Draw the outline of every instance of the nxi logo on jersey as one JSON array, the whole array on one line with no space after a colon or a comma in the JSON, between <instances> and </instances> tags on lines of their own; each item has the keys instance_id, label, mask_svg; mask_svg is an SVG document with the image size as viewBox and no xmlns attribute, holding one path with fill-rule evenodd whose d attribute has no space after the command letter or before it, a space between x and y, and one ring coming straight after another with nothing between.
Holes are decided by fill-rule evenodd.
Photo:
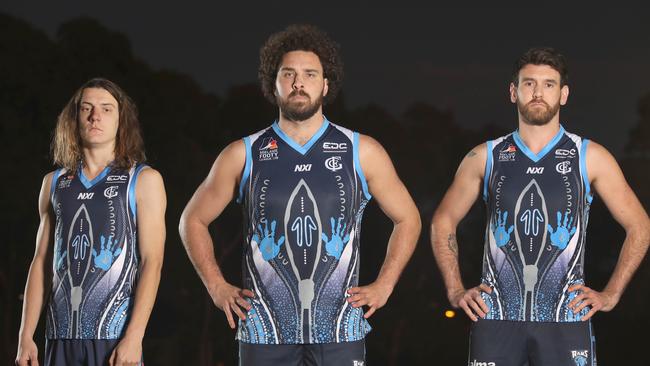
<instances>
[{"instance_id":1,"label":"nxi logo on jersey","mask_svg":"<svg viewBox=\"0 0 650 366\"><path fill-rule=\"evenodd\" d=\"M77 199L79 200L83 200L92 199L94 194L94 192L85 192L87 193L82 192L78 195Z\"/></svg>"},{"instance_id":2,"label":"nxi logo on jersey","mask_svg":"<svg viewBox=\"0 0 650 366\"><path fill-rule=\"evenodd\" d=\"M542 174L544 170L544 167L528 167L526 173L529 174Z\"/></svg>"},{"instance_id":3,"label":"nxi logo on jersey","mask_svg":"<svg viewBox=\"0 0 650 366\"><path fill-rule=\"evenodd\" d=\"M295 164L294 172L306 172L311 171L312 164L297 164L296 166Z\"/></svg>"}]
</instances>

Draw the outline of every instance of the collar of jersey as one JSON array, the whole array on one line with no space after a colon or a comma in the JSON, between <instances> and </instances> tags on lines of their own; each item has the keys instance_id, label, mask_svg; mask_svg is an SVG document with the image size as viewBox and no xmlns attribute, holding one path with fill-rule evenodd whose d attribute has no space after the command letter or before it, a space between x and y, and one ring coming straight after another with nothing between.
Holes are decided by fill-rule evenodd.
<instances>
[{"instance_id":1,"label":"collar of jersey","mask_svg":"<svg viewBox=\"0 0 650 366\"><path fill-rule=\"evenodd\" d=\"M560 129L551 141L537 154L533 153L526 145L519 135L518 130L513 133L513 137L514 141L521 151L530 159L535 162L537 162L543 158L560 140L564 134L566 132L561 124Z\"/></svg>"},{"instance_id":2,"label":"collar of jersey","mask_svg":"<svg viewBox=\"0 0 650 366\"><path fill-rule=\"evenodd\" d=\"M86 177L83 171L83 166L79 166L79 178L82 184L88 189L95 185L96 183L100 181L107 175L110 170L110 164L104 168L100 174L93 179L89 181Z\"/></svg>"},{"instance_id":3,"label":"collar of jersey","mask_svg":"<svg viewBox=\"0 0 650 366\"><path fill-rule=\"evenodd\" d=\"M309 150L315 143L325 132L330 123L325 116L324 121L319 129L305 144L301 146L298 144L282 131L279 127L277 120L273 123L272 127L276 134L285 142L291 147L302 155L305 155Z\"/></svg>"}]
</instances>

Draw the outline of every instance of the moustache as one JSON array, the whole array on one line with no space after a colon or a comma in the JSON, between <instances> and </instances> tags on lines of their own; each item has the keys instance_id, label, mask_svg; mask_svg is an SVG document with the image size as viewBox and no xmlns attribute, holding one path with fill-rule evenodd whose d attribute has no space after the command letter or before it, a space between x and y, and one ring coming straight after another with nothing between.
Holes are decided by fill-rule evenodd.
<instances>
[{"instance_id":1,"label":"moustache","mask_svg":"<svg viewBox=\"0 0 650 366\"><path fill-rule=\"evenodd\" d=\"M296 90L298 91L293 91L288 95L288 99L289 98L296 96L303 96L309 98L310 98L308 94L302 90Z\"/></svg>"}]
</instances>

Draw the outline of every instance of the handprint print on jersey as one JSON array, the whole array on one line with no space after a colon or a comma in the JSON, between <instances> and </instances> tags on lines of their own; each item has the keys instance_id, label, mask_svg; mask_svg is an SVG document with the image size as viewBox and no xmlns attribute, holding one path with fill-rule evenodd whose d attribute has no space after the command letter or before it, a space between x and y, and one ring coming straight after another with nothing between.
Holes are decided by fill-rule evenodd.
<instances>
[{"instance_id":1,"label":"handprint print on jersey","mask_svg":"<svg viewBox=\"0 0 650 366\"><path fill-rule=\"evenodd\" d=\"M491 226L491 230L494 236L496 241L497 247L502 247L506 245L510 240L510 235L514 229L514 225L512 225L506 230L505 226L507 221L508 213L507 211L504 211L502 216L497 210L497 216L496 225L493 220Z\"/></svg>"},{"instance_id":2,"label":"handprint print on jersey","mask_svg":"<svg viewBox=\"0 0 650 366\"><path fill-rule=\"evenodd\" d=\"M118 257L122 250L120 247L117 247L117 242L113 243L113 236L109 236L107 241L103 235L100 235L100 241L101 249L99 255L93 247L92 254L94 258L94 264L96 268L99 268L105 271L109 270L114 260L114 259Z\"/></svg>"},{"instance_id":3,"label":"handprint print on jersey","mask_svg":"<svg viewBox=\"0 0 650 366\"><path fill-rule=\"evenodd\" d=\"M271 229L269 232L268 221L264 221L264 228L262 228L262 224L259 224L258 227L260 234L264 234L260 242L260 237L257 232L252 236L251 240L256 242L259 246L262 256L264 260L269 261L275 258L279 253L281 245L285 242L285 237L281 236L276 244L275 235L276 222L274 219L271 223Z\"/></svg>"},{"instance_id":4,"label":"handprint print on jersey","mask_svg":"<svg viewBox=\"0 0 650 366\"><path fill-rule=\"evenodd\" d=\"M327 254L334 257L339 260L345 245L349 239L349 232L343 236L347 225L344 223L342 223L342 218L339 218L337 226L336 221L333 217L330 219L331 225L331 239L328 240L327 234L322 233L322 238L325 243Z\"/></svg>"},{"instance_id":5,"label":"handprint print on jersey","mask_svg":"<svg viewBox=\"0 0 650 366\"><path fill-rule=\"evenodd\" d=\"M568 210L565 214L563 224L562 221L562 214L558 210L557 215L557 227L554 231L550 224L548 225L548 229L551 234L551 244L556 247L560 249L565 249L567 246L570 239L576 231L576 226L572 227L573 221L573 217L569 218L568 216L569 214Z\"/></svg>"}]
</instances>

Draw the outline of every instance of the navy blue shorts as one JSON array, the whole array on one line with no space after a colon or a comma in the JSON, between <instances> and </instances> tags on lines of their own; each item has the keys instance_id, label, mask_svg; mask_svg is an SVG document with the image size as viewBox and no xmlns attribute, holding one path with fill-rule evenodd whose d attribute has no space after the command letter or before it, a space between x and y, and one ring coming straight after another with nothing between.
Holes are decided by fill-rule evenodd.
<instances>
[{"instance_id":1,"label":"navy blue shorts","mask_svg":"<svg viewBox=\"0 0 650 366\"><path fill-rule=\"evenodd\" d=\"M365 340L351 342L316 344L280 345L254 344L239 342L239 366L246 366L323 366L365 366Z\"/></svg>"},{"instance_id":2,"label":"navy blue shorts","mask_svg":"<svg viewBox=\"0 0 650 366\"><path fill-rule=\"evenodd\" d=\"M46 339L44 366L104 366L109 365L109 359L114 349L121 339Z\"/></svg>"},{"instance_id":3,"label":"navy blue shorts","mask_svg":"<svg viewBox=\"0 0 650 366\"><path fill-rule=\"evenodd\" d=\"M470 339L469 366L596 366L596 357L595 340L590 321L580 322L539 322L488 320L480 319L472 325Z\"/></svg>"}]
</instances>

